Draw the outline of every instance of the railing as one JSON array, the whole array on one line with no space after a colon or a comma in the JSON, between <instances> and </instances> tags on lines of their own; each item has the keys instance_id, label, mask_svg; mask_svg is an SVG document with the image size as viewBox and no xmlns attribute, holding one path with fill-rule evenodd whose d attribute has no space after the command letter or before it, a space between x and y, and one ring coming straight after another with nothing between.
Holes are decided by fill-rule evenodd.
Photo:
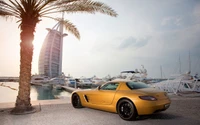
<instances>
[{"instance_id":1,"label":"railing","mask_svg":"<svg viewBox=\"0 0 200 125\"><path fill-rule=\"evenodd\" d=\"M0 77L0 82L18 82L19 81L19 77Z\"/></svg>"}]
</instances>

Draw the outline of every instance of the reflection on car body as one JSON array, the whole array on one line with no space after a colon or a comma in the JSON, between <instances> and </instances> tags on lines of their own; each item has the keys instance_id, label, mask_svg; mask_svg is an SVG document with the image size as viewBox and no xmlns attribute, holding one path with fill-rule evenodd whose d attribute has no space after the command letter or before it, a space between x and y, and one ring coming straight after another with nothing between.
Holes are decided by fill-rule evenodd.
<instances>
[{"instance_id":1,"label":"reflection on car body","mask_svg":"<svg viewBox=\"0 0 200 125\"><path fill-rule=\"evenodd\" d=\"M166 92L160 91L150 87L144 83L125 80L118 80L116 81L112 81L104 84L95 89L89 90L78 90L72 93L71 101L74 108L78 108L87 107L102 110L111 112L118 113L121 118L125 120L133 120L139 115L147 115L152 114L159 111L163 111L169 108L171 102Z\"/></svg>"}]
</instances>

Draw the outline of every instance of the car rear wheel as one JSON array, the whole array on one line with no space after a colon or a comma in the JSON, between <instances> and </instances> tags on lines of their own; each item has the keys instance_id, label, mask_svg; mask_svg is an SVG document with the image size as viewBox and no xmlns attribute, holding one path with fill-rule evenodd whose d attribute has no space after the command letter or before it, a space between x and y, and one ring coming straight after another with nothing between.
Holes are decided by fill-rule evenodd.
<instances>
[{"instance_id":1,"label":"car rear wheel","mask_svg":"<svg viewBox=\"0 0 200 125\"><path fill-rule=\"evenodd\" d=\"M123 99L119 101L117 107L117 112L122 119L125 120L135 120L137 115L137 113L136 109L134 105L130 100L126 99Z\"/></svg>"},{"instance_id":2,"label":"car rear wheel","mask_svg":"<svg viewBox=\"0 0 200 125\"><path fill-rule=\"evenodd\" d=\"M74 108L82 108L84 106L82 106L80 98L78 94L74 93L72 96L72 104Z\"/></svg>"}]
</instances>

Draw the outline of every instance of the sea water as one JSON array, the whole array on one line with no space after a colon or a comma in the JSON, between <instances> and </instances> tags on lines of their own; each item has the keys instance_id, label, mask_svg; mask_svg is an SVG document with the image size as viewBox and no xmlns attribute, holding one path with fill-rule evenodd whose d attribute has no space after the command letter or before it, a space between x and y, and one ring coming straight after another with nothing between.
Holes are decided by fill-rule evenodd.
<instances>
[{"instance_id":1,"label":"sea water","mask_svg":"<svg viewBox=\"0 0 200 125\"><path fill-rule=\"evenodd\" d=\"M39 100L46 100L62 98L70 97L71 95L71 93L67 92L64 90L58 90L48 87L39 86L31 85L31 90L30 97L32 101ZM0 103L9 102L15 102L16 100L17 94L18 96L19 83L17 82L0 82L0 84L3 84L0 87Z\"/></svg>"}]
</instances>

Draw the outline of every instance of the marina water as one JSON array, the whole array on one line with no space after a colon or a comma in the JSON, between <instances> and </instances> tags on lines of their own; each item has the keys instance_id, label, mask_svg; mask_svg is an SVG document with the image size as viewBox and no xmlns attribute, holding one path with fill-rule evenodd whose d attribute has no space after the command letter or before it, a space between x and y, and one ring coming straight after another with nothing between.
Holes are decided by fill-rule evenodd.
<instances>
[{"instance_id":1,"label":"marina water","mask_svg":"<svg viewBox=\"0 0 200 125\"><path fill-rule=\"evenodd\" d=\"M44 87L40 86L37 86L31 85L31 94L30 92L31 101L40 100L47 100L63 98L70 97L71 95L71 93L67 92L64 90L58 90L51 88ZM4 83L3 84L3 86L0 86L0 95L1 95L0 99L0 103L9 102L15 102L16 100L16 98L18 94L18 89L19 83L17 82L1 82L0 84Z\"/></svg>"}]
</instances>

